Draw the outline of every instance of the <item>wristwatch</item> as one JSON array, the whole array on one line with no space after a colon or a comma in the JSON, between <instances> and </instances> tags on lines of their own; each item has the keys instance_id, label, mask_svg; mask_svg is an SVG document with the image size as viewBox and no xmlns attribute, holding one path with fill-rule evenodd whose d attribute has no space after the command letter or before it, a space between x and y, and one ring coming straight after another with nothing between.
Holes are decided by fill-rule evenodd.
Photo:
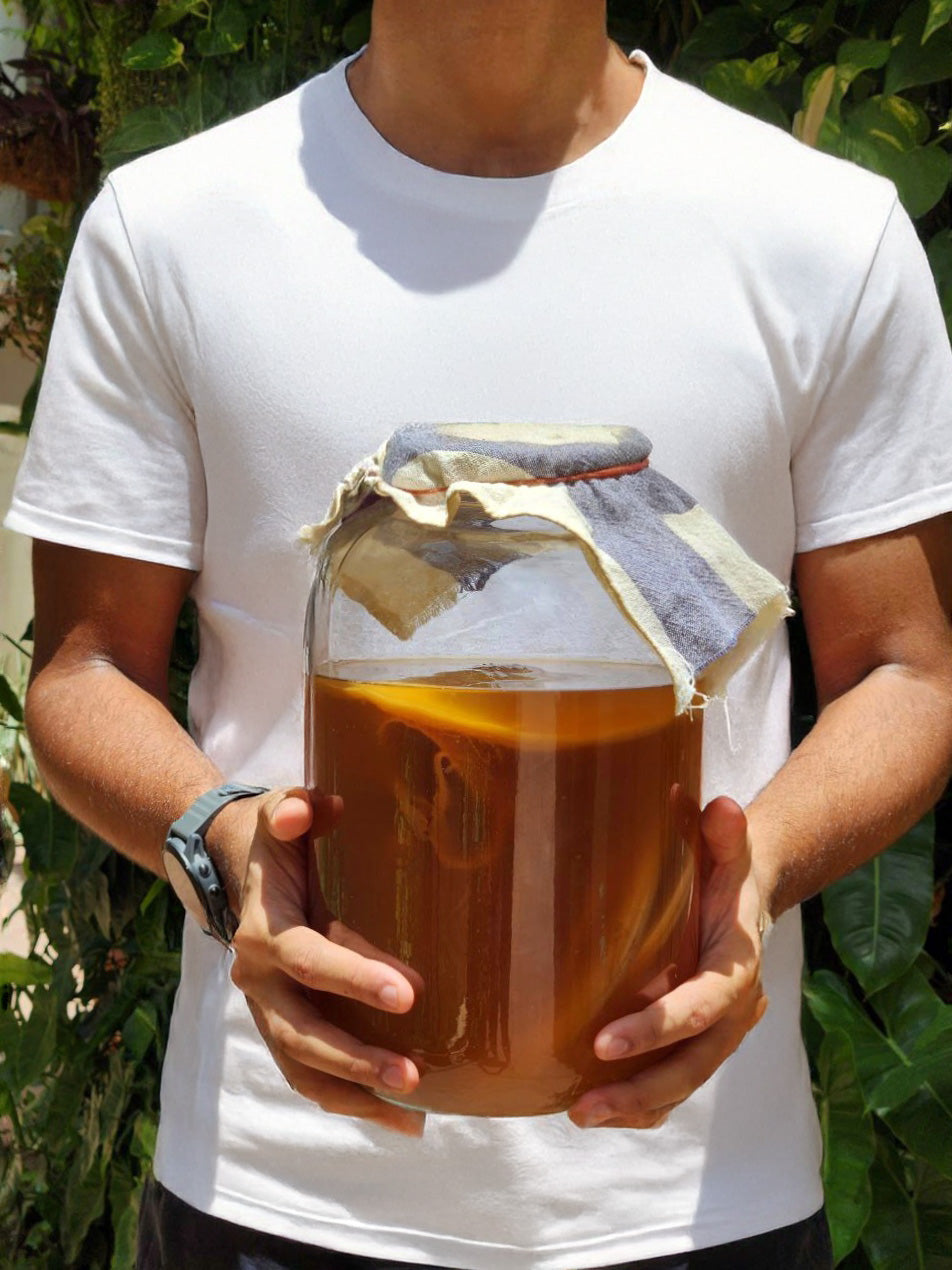
<instances>
[{"instance_id":1,"label":"wristwatch","mask_svg":"<svg viewBox=\"0 0 952 1270\"><path fill-rule=\"evenodd\" d=\"M229 947L239 921L229 906L225 888L206 849L204 835L215 816L230 802L268 792L267 788L234 783L228 783L211 790L201 796L170 826L163 849L163 862L170 885L185 908L208 935Z\"/></svg>"}]
</instances>

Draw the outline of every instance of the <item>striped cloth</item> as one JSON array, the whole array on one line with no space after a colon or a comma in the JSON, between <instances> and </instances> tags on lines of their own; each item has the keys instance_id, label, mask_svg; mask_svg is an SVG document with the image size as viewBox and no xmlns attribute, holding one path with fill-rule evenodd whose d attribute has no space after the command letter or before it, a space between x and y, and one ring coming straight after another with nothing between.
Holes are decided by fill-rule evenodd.
<instances>
[{"instance_id":1,"label":"striped cloth","mask_svg":"<svg viewBox=\"0 0 952 1270\"><path fill-rule=\"evenodd\" d=\"M679 712L695 702L700 675L706 696L720 694L730 676L790 611L785 586L755 562L692 497L649 465L650 441L636 428L591 425L495 424L404 425L378 451L356 467L339 486L325 519L301 530L301 538L318 550L331 532L360 508L441 529L453 524L463 506L476 504L492 520L530 516L556 524L577 539L594 574L665 664L673 682ZM404 639L458 596L461 565L444 553L436 570L432 558L420 569L419 548L401 551L399 528L390 538L401 559L381 560L376 582L372 572L358 599L386 626ZM508 561L500 556L483 562L479 586ZM432 586L434 573L446 584Z\"/></svg>"}]
</instances>

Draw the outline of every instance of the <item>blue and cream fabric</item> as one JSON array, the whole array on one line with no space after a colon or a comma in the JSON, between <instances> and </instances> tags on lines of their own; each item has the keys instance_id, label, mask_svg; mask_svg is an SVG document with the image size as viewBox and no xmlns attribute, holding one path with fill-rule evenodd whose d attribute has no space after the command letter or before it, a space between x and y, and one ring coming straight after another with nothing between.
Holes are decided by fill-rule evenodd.
<instances>
[{"instance_id":1,"label":"blue and cream fabric","mask_svg":"<svg viewBox=\"0 0 952 1270\"><path fill-rule=\"evenodd\" d=\"M579 542L594 573L667 666L674 684L679 711L687 708L695 698L700 675L705 693L715 696L737 668L790 611L785 586L755 562L691 496L649 465L650 441L636 428L592 425L480 424L404 425L375 454L362 462L341 482L325 520L300 532L303 539L318 548L332 529L374 498L387 499L414 523L443 528L453 523L466 500L477 505L493 520L532 516L561 526ZM370 590L360 599L385 625L406 636L434 614L414 596L411 572L405 592L405 614L377 612ZM488 574L505 565L502 559L487 562ZM456 596L456 575L445 594Z\"/></svg>"}]
</instances>

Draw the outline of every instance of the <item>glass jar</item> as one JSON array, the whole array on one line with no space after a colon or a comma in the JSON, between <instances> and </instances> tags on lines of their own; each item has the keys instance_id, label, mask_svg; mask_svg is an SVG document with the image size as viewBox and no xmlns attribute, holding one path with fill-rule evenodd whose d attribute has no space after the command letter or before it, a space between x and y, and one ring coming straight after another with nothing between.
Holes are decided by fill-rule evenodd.
<instances>
[{"instance_id":1,"label":"glass jar","mask_svg":"<svg viewBox=\"0 0 952 1270\"><path fill-rule=\"evenodd\" d=\"M448 529L417 524L386 500L375 500L345 519L323 543L309 606L306 636L306 767L308 787L342 796L344 811L334 832L313 842L313 921L334 939L344 924L415 984L416 1000L408 1014L394 1015L327 993L320 1000L325 1017L359 1039L409 1056L422 1073L419 1085L403 1102L429 1111L490 1116L533 1115L564 1111L586 1089L624 1078L658 1056L607 1063L594 1057L593 1038L604 1025L647 1004L694 971L699 950L695 873L702 711L677 714L669 673L593 575L578 540L551 522L527 517L495 521L465 505ZM417 594L408 621L404 561L413 560Z\"/></svg>"}]
</instances>

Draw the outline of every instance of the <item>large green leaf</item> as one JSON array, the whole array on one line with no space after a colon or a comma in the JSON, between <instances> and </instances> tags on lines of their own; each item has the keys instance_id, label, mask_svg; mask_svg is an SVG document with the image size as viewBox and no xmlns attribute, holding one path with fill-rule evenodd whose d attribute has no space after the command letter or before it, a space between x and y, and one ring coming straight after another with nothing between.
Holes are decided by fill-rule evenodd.
<instances>
[{"instance_id":1,"label":"large green leaf","mask_svg":"<svg viewBox=\"0 0 952 1270\"><path fill-rule=\"evenodd\" d=\"M824 917L838 955L868 993L878 990L898 977L913 964L921 949L929 927L934 888L933 861L934 825L931 814L889 849L831 885L823 893Z\"/></svg>"},{"instance_id":2,"label":"large green leaf","mask_svg":"<svg viewBox=\"0 0 952 1270\"><path fill-rule=\"evenodd\" d=\"M908 88L944 81L952 75L952 29L947 25L939 25L924 43L927 22L932 18L930 0L917 0L900 15L893 30L894 48L886 70L885 91L887 95L896 94Z\"/></svg>"},{"instance_id":3,"label":"large green leaf","mask_svg":"<svg viewBox=\"0 0 952 1270\"><path fill-rule=\"evenodd\" d=\"M714 66L704 77L703 86L706 91L723 102L785 129L789 129L789 120L780 104L766 89L766 85L777 70L779 61L778 54L772 53L752 62L742 59L723 61Z\"/></svg>"},{"instance_id":4,"label":"large green leaf","mask_svg":"<svg viewBox=\"0 0 952 1270\"><path fill-rule=\"evenodd\" d=\"M125 1160L114 1159L110 1171L109 1194L109 1205L113 1228L114 1246L110 1270L133 1270L135 1265L137 1226L143 1183L141 1178L136 1179Z\"/></svg>"},{"instance_id":5,"label":"large green leaf","mask_svg":"<svg viewBox=\"0 0 952 1270\"><path fill-rule=\"evenodd\" d=\"M156 1037L158 1031L156 1010L152 1002L146 1001L138 1003L121 1030L123 1041L135 1060L141 1060Z\"/></svg>"},{"instance_id":6,"label":"large green leaf","mask_svg":"<svg viewBox=\"0 0 952 1270\"><path fill-rule=\"evenodd\" d=\"M21 1089L27 1088L39 1081L53 1061L56 1050L59 1002L55 994L49 989L42 988L33 994L30 1015L22 1027L15 1074Z\"/></svg>"},{"instance_id":7,"label":"large green leaf","mask_svg":"<svg viewBox=\"0 0 952 1270\"><path fill-rule=\"evenodd\" d=\"M820 143L823 148L864 166L890 179L895 183L904 206L913 218L923 216L942 199L952 175L952 157L937 144L923 144L929 136L931 125L928 117L922 109L904 97L894 96L872 96L841 117L831 111L825 118L820 134Z\"/></svg>"},{"instance_id":8,"label":"large green leaf","mask_svg":"<svg viewBox=\"0 0 952 1270\"><path fill-rule=\"evenodd\" d=\"M857 1077L853 1048L845 1032L833 1031L825 1036L819 1051L817 1101L824 1141L823 1176L826 1212L830 1227L836 1264L856 1246L869 1214L872 1199L869 1172L875 1153L875 1136L871 1117L865 1105Z\"/></svg>"},{"instance_id":9,"label":"large green leaf","mask_svg":"<svg viewBox=\"0 0 952 1270\"><path fill-rule=\"evenodd\" d=\"M228 81L217 63L205 61L199 64L190 76L184 102L185 115L190 133L197 133L221 120L225 113L228 97Z\"/></svg>"},{"instance_id":10,"label":"large green leaf","mask_svg":"<svg viewBox=\"0 0 952 1270\"><path fill-rule=\"evenodd\" d=\"M68 877L73 872L79 851L79 831L75 822L57 805L26 784L16 782L11 786L10 801L17 812L26 850L26 858L29 871L41 875L47 885L51 880Z\"/></svg>"},{"instance_id":11,"label":"large green leaf","mask_svg":"<svg viewBox=\"0 0 952 1270\"><path fill-rule=\"evenodd\" d=\"M848 39L841 44L837 52L837 66L840 77L850 83L865 71L883 68L889 59L892 47L890 41L870 39Z\"/></svg>"},{"instance_id":12,"label":"large green leaf","mask_svg":"<svg viewBox=\"0 0 952 1270\"><path fill-rule=\"evenodd\" d=\"M371 25L371 12L369 6L350 18L344 26L341 37L344 48L350 52L355 52L364 46L369 40Z\"/></svg>"},{"instance_id":13,"label":"large green leaf","mask_svg":"<svg viewBox=\"0 0 952 1270\"><path fill-rule=\"evenodd\" d=\"M705 15L685 42L681 53L682 59L717 60L735 56L745 51L762 30L762 23L738 4L717 9Z\"/></svg>"},{"instance_id":14,"label":"large green leaf","mask_svg":"<svg viewBox=\"0 0 952 1270\"><path fill-rule=\"evenodd\" d=\"M922 1163L903 1156L885 1138L880 1138L871 1175L873 1202L870 1217L862 1237L863 1245L874 1270L952 1270L952 1184Z\"/></svg>"},{"instance_id":15,"label":"large green leaf","mask_svg":"<svg viewBox=\"0 0 952 1270\"><path fill-rule=\"evenodd\" d=\"M952 0L929 0L929 9L922 37L922 43L925 44L933 34L945 27L952 21Z\"/></svg>"},{"instance_id":16,"label":"large green leaf","mask_svg":"<svg viewBox=\"0 0 952 1270\"><path fill-rule=\"evenodd\" d=\"M207 8L208 0L158 0L151 24L154 30L162 30L177 23L190 14L203 12Z\"/></svg>"},{"instance_id":17,"label":"large green leaf","mask_svg":"<svg viewBox=\"0 0 952 1270\"><path fill-rule=\"evenodd\" d=\"M215 8L211 26L205 30L199 32L195 39L195 49L203 57L227 56L239 51L244 47L248 33L249 20L247 11L239 0L223 0L223 3Z\"/></svg>"},{"instance_id":18,"label":"large green leaf","mask_svg":"<svg viewBox=\"0 0 952 1270\"><path fill-rule=\"evenodd\" d=\"M81 1245L90 1227L102 1214L105 1207L106 1173L102 1158L98 1155L87 1165L83 1153L77 1153L73 1159L66 1182L60 1229L63 1250L67 1265L74 1264Z\"/></svg>"},{"instance_id":19,"label":"large green leaf","mask_svg":"<svg viewBox=\"0 0 952 1270\"><path fill-rule=\"evenodd\" d=\"M127 69L149 71L163 70L182 63L184 51L183 43L167 31L153 31L139 38L128 47L122 57L122 63Z\"/></svg>"},{"instance_id":20,"label":"large green leaf","mask_svg":"<svg viewBox=\"0 0 952 1270\"><path fill-rule=\"evenodd\" d=\"M853 1046L856 1068L866 1106L880 1116L903 1143L946 1176L952 1177L952 1033L940 1022L935 1022L910 1040L911 1032L898 1027L895 1036L886 1036L879 1030L837 975L821 970L805 981L804 990L809 1008L825 1031L844 1031Z\"/></svg>"},{"instance_id":21,"label":"large green leaf","mask_svg":"<svg viewBox=\"0 0 952 1270\"><path fill-rule=\"evenodd\" d=\"M34 957L22 957L12 953L0 952L0 983L22 987L49 983L52 979L53 969L51 965Z\"/></svg>"},{"instance_id":22,"label":"large green leaf","mask_svg":"<svg viewBox=\"0 0 952 1270\"><path fill-rule=\"evenodd\" d=\"M139 108L126 114L117 128L111 135L104 149L104 156L112 161L162 147L184 138L187 130L184 117L181 111L172 107L151 105Z\"/></svg>"}]
</instances>

